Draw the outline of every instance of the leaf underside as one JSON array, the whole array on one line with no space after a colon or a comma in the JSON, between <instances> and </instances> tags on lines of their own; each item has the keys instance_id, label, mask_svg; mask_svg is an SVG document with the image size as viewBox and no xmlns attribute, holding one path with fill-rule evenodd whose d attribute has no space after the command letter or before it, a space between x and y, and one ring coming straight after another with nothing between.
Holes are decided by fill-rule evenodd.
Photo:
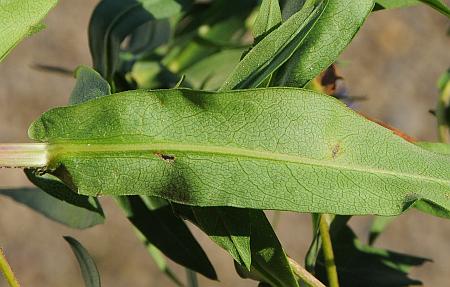
<instances>
[{"instance_id":1,"label":"leaf underside","mask_svg":"<svg viewBox=\"0 0 450 287\"><path fill-rule=\"evenodd\" d=\"M42 20L47 14L56 4L57 0L17 0L13 1L0 1L0 19L1 23L0 34L0 61L4 59L13 48L24 38L42 30L46 26L41 23Z\"/></svg>"},{"instance_id":2,"label":"leaf underside","mask_svg":"<svg viewBox=\"0 0 450 287\"><path fill-rule=\"evenodd\" d=\"M363 118L333 98L302 89L272 88L216 93L187 90L133 91L107 96L79 105L54 109L46 113L31 126L29 132L32 139L51 143L51 163L48 170L67 182L78 193L89 195L124 195L135 194L159 196L175 202L198 206L229 206L260 209L272 209L323 213L397 215L419 200L448 211L450 207L450 157L427 151L396 136L391 131Z\"/></svg>"}]
</instances>

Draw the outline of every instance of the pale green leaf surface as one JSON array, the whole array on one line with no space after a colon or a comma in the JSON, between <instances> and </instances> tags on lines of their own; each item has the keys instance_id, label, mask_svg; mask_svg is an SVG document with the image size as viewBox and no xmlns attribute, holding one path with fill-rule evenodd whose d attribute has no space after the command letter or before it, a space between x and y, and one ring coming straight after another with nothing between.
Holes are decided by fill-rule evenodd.
<instances>
[{"instance_id":1,"label":"pale green leaf surface","mask_svg":"<svg viewBox=\"0 0 450 287\"><path fill-rule=\"evenodd\" d=\"M198 206L229 206L260 209L272 209L323 213L397 215L409 208L416 200L425 200L445 210L450 210L450 157L427 151L398 137L389 130L360 116L333 98L310 91L290 88L272 88L215 93L186 90L133 91L107 96L79 105L54 109L44 114L30 127L29 134L32 139L50 143L50 171L58 166L64 167L65 173L58 175L64 180L70 180L76 192L87 195L100 194L120 195L135 194L159 196L175 202Z\"/></svg>"},{"instance_id":2,"label":"pale green leaf surface","mask_svg":"<svg viewBox=\"0 0 450 287\"><path fill-rule=\"evenodd\" d=\"M41 22L42 20L47 14L56 4L58 0L0 0L0 61L4 59L11 50L23 39L41 30L45 27Z\"/></svg>"},{"instance_id":3,"label":"pale green leaf surface","mask_svg":"<svg viewBox=\"0 0 450 287\"><path fill-rule=\"evenodd\" d=\"M333 63L344 49L351 41L360 28L374 6L373 0L329 0L328 4L317 22L306 37L306 38L294 54L283 66L277 73L273 83L278 86L285 86L302 87L309 81L319 74Z\"/></svg>"},{"instance_id":4,"label":"pale green leaf surface","mask_svg":"<svg viewBox=\"0 0 450 287\"><path fill-rule=\"evenodd\" d=\"M94 261L86 249L75 239L69 236L64 236L64 238L69 244L71 248L75 255L80 267L83 278L85 283L85 287L101 287L100 276L98 272L97 267Z\"/></svg>"},{"instance_id":5,"label":"pale green leaf surface","mask_svg":"<svg viewBox=\"0 0 450 287\"><path fill-rule=\"evenodd\" d=\"M273 29L282 22L281 12L278 0L263 0L259 11L254 23L253 30L253 35L255 39L262 37Z\"/></svg>"},{"instance_id":6,"label":"pale green leaf surface","mask_svg":"<svg viewBox=\"0 0 450 287\"><path fill-rule=\"evenodd\" d=\"M220 89L221 90L229 90L256 87L274 72L278 68L291 57L306 37L327 5L328 0L324 0L316 4L310 4L306 5L298 12L292 16L285 22L265 37L249 51L229 76Z\"/></svg>"},{"instance_id":7,"label":"pale green leaf surface","mask_svg":"<svg viewBox=\"0 0 450 287\"><path fill-rule=\"evenodd\" d=\"M449 155L450 155L450 144L441 143L437 142L418 142L415 144L429 151L435 152L440 154Z\"/></svg>"},{"instance_id":8,"label":"pale green leaf surface","mask_svg":"<svg viewBox=\"0 0 450 287\"><path fill-rule=\"evenodd\" d=\"M170 280L178 286L182 286L179 280L167 265L161 254L161 251L175 262L204 274L208 278L216 279L215 271L205 253L182 220L174 215L166 200L153 197L124 196L122 197L116 197L116 201L126 214L128 218L135 228L138 236L144 244L160 270L164 272ZM75 87L71 94L70 103L73 104L82 103L89 100L108 95L112 92L107 81L103 79L99 73L88 67L80 66L75 72L77 80ZM77 194L71 192L72 196Z\"/></svg>"}]
</instances>

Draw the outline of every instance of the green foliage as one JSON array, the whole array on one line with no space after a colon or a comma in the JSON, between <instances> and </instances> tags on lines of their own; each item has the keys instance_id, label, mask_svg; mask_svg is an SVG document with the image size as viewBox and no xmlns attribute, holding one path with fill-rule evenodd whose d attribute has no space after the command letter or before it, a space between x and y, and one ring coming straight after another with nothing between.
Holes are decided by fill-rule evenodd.
<instances>
[{"instance_id":1,"label":"green foliage","mask_svg":"<svg viewBox=\"0 0 450 287\"><path fill-rule=\"evenodd\" d=\"M175 210L184 218L196 225L212 239L218 245L228 251L235 261L235 266L240 276L268 283L274 286L298 286L295 278L290 267L285 253L268 220L262 211L246 209L240 209L228 207L220 208L194 208L181 205L175 205Z\"/></svg>"},{"instance_id":2,"label":"green foliage","mask_svg":"<svg viewBox=\"0 0 450 287\"><path fill-rule=\"evenodd\" d=\"M0 195L9 197L14 200L53 220L73 228L84 229L104 222L104 215L98 202L90 197L79 196L79 198L87 198L79 203L85 206L78 206L61 199L61 197L55 197L46 192L36 188L11 188L7 189L0 189ZM69 194L72 198L76 195L69 191ZM65 186L64 189L68 190Z\"/></svg>"},{"instance_id":3,"label":"green foliage","mask_svg":"<svg viewBox=\"0 0 450 287\"><path fill-rule=\"evenodd\" d=\"M216 274L206 255L185 224L180 218L175 216L170 205L164 200L156 198L133 196L117 197L118 204L124 209L129 220L140 233L144 236L146 241L153 245L174 261L195 271L200 273L209 278L213 279L217 278Z\"/></svg>"},{"instance_id":4,"label":"green foliage","mask_svg":"<svg viewBox=\"0 0 450 287\"><path fill-rule=\"evenodd\" d=\"M69 236L64 236L64 239L67 241L75 255L80 267L80 268L86 287L100 287L101 285L100 280L100 276L97 269L96 265L94 261L86 249L75 239Z\"/></svg>"},{"instance_id":5,"label":"green foliage","mask_svg":"<svg viewBox=\"0 0 450 287\"><path fill-rule=\"evenodd\" d=\"M408 278L407 274L413 266L419 266L430 260L423 258L407 255L369 246L361 243L351 229L345 225L332 233L333 247L335 254L340 283L343 286L350 287L355 286L380 287L387 286L391 287L398 286L408 286L420 284L420 281ZM323 259L321 253L316 266L316 275L324 282L326 282L326 278Z\"/></svg>"},{"instance_id":6,"label":"green foliage","mask_svg":"<svg viewBox=\"0 0 450 287\"><path fill-rule=\"evenodd\" d=\"M401 213L417 200L425 200L449 211L449 174L442 172L450 169L450 159L446 156L426 151L406 141L384 128L361 117L332 98L306 90L279 88L275 89L214 93L186 90L132 91L99 98L80 105L54 109L46 113L31 126L29 133L33 139L51 144L53 152L48 167L49 171L63 165L61 180L69 178L78 193L88 195L120 195L135 194L159 196L175 202L200 206L226 206L344 214L364 214L395 215ZM110 181L107 171L112 170L118 175L115 181ZM272 179L283 177L283 185ZM316 184L317 177L321 178L321 185ZM273 108L274 102L283 109Z\"/></svg>"},{"instance_id":7,"label":"green foliage","mask_svg":"<svg viewBox=\"0 0 450 287\"><path fill-rule=\"evenodd\" d=\"M281 86L303 87L308 82L332 64L353 38L362 25L372 9L373 5L373 0L328 0L328 4L316 24L311 30L295 53L282 67L275 75L274 85Z\"/></svg>"},{"instance_id":8,"label":"green foliage","mask_svg":"<svg viewBox=\"0 0 450 287\"><path fill-rule=\"evenodd\" d=\"M75 76L77 80L74 88L69 99L69 103L72 104L81 103L91 99L111 94L111 88L107 81L102 78L96 71L90 68L83 66L79 66L75 71Z\"/></svg>"},{"instance_id":9,"label":"green foliage","mask_svg":"<svg viewBox=\"0 0 450 287\"><path fill-rule=\"evenodd\" d=\"M444 4L441 0L377 0L375 1L376 5L375 9L390 9L395 8L406 7L416 5L420 3L421 2L426 4L448 17L450 17L450 11L449 7Z\"/></svg>"},{"instance_id":10,"label":"green foliage","mask_svg":"<svg viewBox=\"0 0 450 287\"><path fill-rule=\"evenodd\" d=\"M263 0L253 27L253 35L255 39L262 38L268 34L282 22L282 18L281 11L278 0Z\"/></svg>"},{"instance_id":11,"label":"green foliage","mask_svg":"<svg viewBox=\"0 0 450 287\"><path fill-rule=\"evenodd\" d=\"M79 195L72 192L73 191L57 178L49 174L42 174L38 173L26 168L25 172L28 179L39 188L20 188L0 189L0 194L11 198L16 201L25 205L51 219L73 228L84 229L104 222L104 214L98 199L94 197Z\"/></svg>"},{"instance_id":12,"label":"green foliage","mask_svg":"<svg viewBox=\"0 0 450 287\"><path fill-rule=\"evenodd\" d=\"M305 260L306 268L324 283L328 283L332 262L325 264L322 246L326 243L325 258L332 248L341 286L404 286L421 283L407 276L411 267L423 264L427 259L392 252L361 243L348 225L349 215L377 215L369 235L372 245L393 217L412 207L435 216L450 218L450 145L442 143L410 143L387 129L359 115L332 97L308 90L312 80L320 85L321 73L335 62L373 10L404 7L422 2L450 17L449 8L438 0L281 0L226 0L204 1L178 0L102 0L95 9L89 22L89 44L94 68L81 66L75 70L76 83L69 100L69 106L49 110L32 124L29 130L30 138L48 145L43 158L47 160L46 166L30 164L25 174L38 188L1 189L0 193L28 206L54 220L75 228L85 228L104 222L104 214L96 196L109 195L115 198L158 267L177 286L198 286L197 272L210 279L217 279L217 274L207 256L183 220L189 220L230 255L240 276L258 281L261 286L302 286L307 281L318 287L317 279L288 257L263 211L269 209L313 213L313 240ZM41 20L57 1L14 1L0 1L0 22L5 28L0 31L0 60L22 39L42 27ZM78 260L87 286L100 286L100 279L94 262L85 249L73 238L66 237ZM187 268L186 285L168 266L166 258ZM436 110L440 125L446 121L447 103L443 102ZM330 230L318 230L319 218L330 218ZM440 82L441 98L446 97L448 74ZM448 129L439 128L443 143L448 137ZM327 242L329 232L331 236L333 248ZM19 160L27 161L28 153Z\"/></svg>"},{"instance_id":13,"label":"green foliage","mask_svg":"<svg viewBox=\"0 0 450 287\"><path fill-rule=\"evenodd\" d=\"M373 245L376 240L379 236L386 228L395 218L396 217L376 216L375 216L372 222L369 233L369 245Z\"/></svg>"},{"instance_id":14,"label":"green foliage","mask_svg":"<svg viewBox=\"0 0 450 287\"><path fill-rule=\"evenodd\" d=\"M9 0L9 1L0 1L0 17L1 21L0 36L0 61L4 59L13 48L21 41L25 38L45 28L45 25L41 21L56 4L58 0Z\"/></svg>"},{"instance_id":15,"label":"green foliage","mask_svg":"<svg viewBox=\"0 0 450 287\"><path fill-rule=\"evenodd\" d=\"M327 5L328 0L320 1L316 4L315 1L309 1L303 6L301 10L292 16L285 22L272 32L265 37L247 53L221 87L220 90L240 89L256 87L285 62L289 59L289 58L303 41Z\"/></svg>"},{"instance_id":16,"label":"green foliage","mask_svg":"<svg viewBox=\"0 0 450 287\"><path fill-rule=\"evenodd\" d=\"M110 0L103 0L96 8L91 18L89 25L89 41L94 67L108 82L112 82L117 65L119 61L118 57L120 50L120 45L127 35L129 35L138 27L150 21L154 20L163 19L179 13L189 5L191 1L162 0L158 1L148 0L124 0L120 1Z\"/></svg>"}]
</instances>

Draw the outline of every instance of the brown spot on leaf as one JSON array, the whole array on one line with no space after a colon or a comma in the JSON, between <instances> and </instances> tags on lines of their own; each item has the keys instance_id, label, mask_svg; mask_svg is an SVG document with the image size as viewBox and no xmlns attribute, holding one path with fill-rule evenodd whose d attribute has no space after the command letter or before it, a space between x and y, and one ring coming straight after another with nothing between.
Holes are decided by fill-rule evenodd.
<instances>
[{"instance_id":1,"label":"brown spot on leaf","mask_svg":"<svg viewBox=\"0 0 450 287\"><path fill-rule=\"evenodd\" d=\"M335 159L339 153L341 149L340 144L338 143L336 144L332 147L332 158Z\"/></svg>"},{"instance_id":2,"label":"brown spot on leaf","mask_svg":"<svg viewBox=\"0 0 450 287\"><path fill-rule=\"evenodd\" d=\"M171 163L175 161L175 156L173 155L166 154L158 152L157 152L153 154L156 154L154 155L161 159L167 162Z\"/></svg>"}]
</instances>

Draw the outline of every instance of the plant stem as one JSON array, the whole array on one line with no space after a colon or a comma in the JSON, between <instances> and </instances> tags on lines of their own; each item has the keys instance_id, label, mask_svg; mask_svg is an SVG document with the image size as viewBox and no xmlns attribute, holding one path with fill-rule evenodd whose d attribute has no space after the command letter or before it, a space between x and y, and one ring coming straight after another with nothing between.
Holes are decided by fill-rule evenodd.
<instances>
[{"instance_id":1,"label":"plant stem","mask_svg":"<svg viewBox=\"0 0 450 287\"><path fill-rule=\"evenodd\" d=\"M190 287L198 287L198 281L196 272L193 271L187 268L185 268L187 277L187 286Z\"/></svg>"},{"instance_id":2,"label":"plant stem","mask_svg":"<svg viewBox=\"0 0 450 287\"><path fill-rule=\"evenodd\" d=\"M326 286L310 273L303 267L295 261L292 259L288 257L288 260L291 267L295 275L298 277L309 286L314 287L324 287Z\"/></svg>"},{"instance_id":3,"label":"plant stem","mask_svg":"<svg viewBox=\"0 0 450 287\"><path fill-rule=\"evenodd\" d=\"M2 271L10 287L20 287L20 285L13 272L3 252L2 248L0 248L0 268Z\"/></svg>"},{"instance_id":4,"label":"plant stem","mask_svg":"<svg viewBox=\"0 0 450 287\"><path fill-rule=\"evenodd\" d=\"M439 141L445 143L450 144L450 130L448 121L449 121L447 114L447 110L450 106L450 80L444 86L441 91L440 97L439 97L436 111L436 115L438 124L438 131Z\"/></svg>"},{"instance_id":5,"label":"plant stem","mask_svg":"<svg viewBox=\"0 0 450 287\"><path fill-rule=\"evenodd\" d=\"M27 167L43 167L47 165L48 159L47 144L41 143L15 143L13 144L0 144L0 167L16 167L20 168Z\"/></svg>"},{"instance_id":6,"label":"plant stem","mask_svg":"<svg viewBox=\"0 0 450 287\"><path fill-rule=\"evenodd\" d=\"M329 283L329 287L339 287L338 275L334 259L334 255L333 250L331 239L329 231L329 225L326 219L326 215L322 214L320 217L319 228L322 241L322 247L325 263L326 270Z\"/></svg>"}]
</instances>

